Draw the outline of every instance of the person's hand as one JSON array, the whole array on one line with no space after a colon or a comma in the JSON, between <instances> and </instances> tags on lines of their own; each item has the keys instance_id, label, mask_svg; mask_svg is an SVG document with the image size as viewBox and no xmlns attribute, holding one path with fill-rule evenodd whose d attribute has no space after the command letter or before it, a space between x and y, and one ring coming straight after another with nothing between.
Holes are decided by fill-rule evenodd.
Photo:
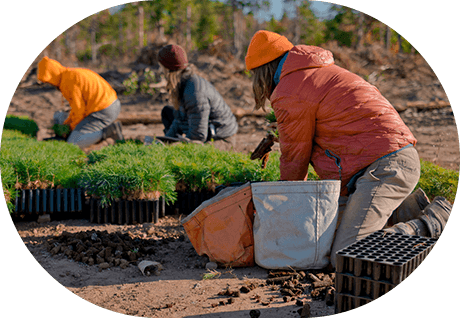
<instances>
[{"instance_id":1,"label":"person's hand","mask_svg":"<svg viewBox=\"0 0 460 318\"><path fill-rule=\"evenodd\" d=\"M178 138L180 142L186 143L190 143L191 141L189 138L181 136L177 136L177 138Z\"/></svg>"},{"instance_id":2,"label":"person's hand","mask_svg":"<svg viewBox=\"0 0 460 318\"><path fill-rule=\"evenodd\" d=\"M205 143L199 140L193 140L183 136L178 136L179 141L185 143L201 144L201 145Z\"/></svg>"},{"instance_id":3,"label":"person's hand","mask_svg":"<svg viewBox=\"0 0 460 318\"><path fill-rule=\"evenodd\" d=\"M54 124L52 127L52 128L55 133L55 135L61 137L65 139L70 135L71 131L71 129L69 125L65 124Z\"/></svg>"},{"instance_id":4,"label":"person's hand","mask_svg":"<svg viewBox=\"0 0 460 318\"><path fill-rule=\"evenodd\" d=\"M189 138L189 143L198 144L203 145L204 143L204 142L197 140L190 140Z\"/></svg>"}]
</instances>

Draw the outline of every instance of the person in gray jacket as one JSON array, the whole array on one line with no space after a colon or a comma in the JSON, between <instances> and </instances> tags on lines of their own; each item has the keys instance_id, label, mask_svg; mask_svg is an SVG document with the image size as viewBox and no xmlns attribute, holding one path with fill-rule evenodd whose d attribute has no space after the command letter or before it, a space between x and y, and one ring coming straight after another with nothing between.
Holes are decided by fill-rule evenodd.
<instances>
[{"instance_id":1,"label":"person in gray jacket","mask_svg":"<svg viewBox=\"0 0 460 318\"><path fill-rule=\"evenodd\" d=\"M224 150L230 150L234 145L234 137L238 129L238 123L230 108L214 86L205 79L195 74L193 64L189 63L184 49L177 45L166 45L158 52L158 60L164 71L167 81L167 86L173 106L165 106L162 111L162 120L165 127L164 131L166 137L176 137L194 143L213 143L215 147Z\"/></svg>"}]
</instances>

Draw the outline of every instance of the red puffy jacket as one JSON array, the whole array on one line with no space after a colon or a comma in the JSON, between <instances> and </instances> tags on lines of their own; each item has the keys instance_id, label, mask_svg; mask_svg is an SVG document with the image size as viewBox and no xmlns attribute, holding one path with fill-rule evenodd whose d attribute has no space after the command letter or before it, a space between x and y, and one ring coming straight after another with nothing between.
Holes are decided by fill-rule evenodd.
<instances>
[{"instance_id":1,"label":"red puffy jacket","mask_svg":"<svg viewBox=\"0 0 460 318\"><path fill-rule=\"evenodd\" d=\"M335 65L332 53L319 47L301 45L291 48L282 67L280 81L270 98L271 104L277 118L280 140L281 157L280 161L281 180L307 180L308 163L311 163L320 178L325 179L342 179L342 195L346 194L346 185L355 174L381 157L402 148L410 143L415 145L416 140L395 109L380 93L376 88L357 75Z\"/></svg>"}]
</instances>

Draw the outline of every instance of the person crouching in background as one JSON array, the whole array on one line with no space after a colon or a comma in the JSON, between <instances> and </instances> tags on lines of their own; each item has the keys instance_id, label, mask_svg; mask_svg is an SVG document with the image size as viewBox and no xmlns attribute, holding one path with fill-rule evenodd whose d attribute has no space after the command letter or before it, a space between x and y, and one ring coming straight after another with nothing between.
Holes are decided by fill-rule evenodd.
<instances>
[{"instance_id":1,"label":"person crouching in background","mask_svg":"<svg viewBox=\"0 0 460 318\"><path fill-rule=\"evenodd\" d=\"M98 74L88 69L65 67L58 62L45 56L38 65L37 79L42 82L48 83L58 88L69 103L71 109L69 113L61 111L54 113L54 124L61 125L68 125L70 133L67 139L68 143L76 144L81 148L86 148L104 139L111 138L115 140L123 140L122 129L120 122L115 122L121 110L121 104L114 89Z\"/></svg>"},{"instance_id":2,"label":"person crouching in background","mask_svg":"<svg viewBox=\"0 0 460 318\"><path fill-rule=\"evenodd\" d=\"M165 127L164 132L167 137L177 137L188 142L197 143L212 143L217 148L223 150L231 150L234 145L234 136L238 129L238 123L230 108L213 85L203 78L195 74L193 64L188 63L187 55L183 48L177 45L166 45L158 52L158 60L167 80L167 86L170 96L170 101L173 106L165 106L162 111L162 121Z\"/></svg>"}]
</instances>

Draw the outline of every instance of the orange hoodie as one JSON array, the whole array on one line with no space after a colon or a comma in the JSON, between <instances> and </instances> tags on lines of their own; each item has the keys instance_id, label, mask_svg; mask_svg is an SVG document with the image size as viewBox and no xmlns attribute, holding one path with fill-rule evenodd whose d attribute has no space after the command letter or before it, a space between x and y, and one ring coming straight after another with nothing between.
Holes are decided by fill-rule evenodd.
<instances>
[{"instance_id":1,"label":"orange hoodie","mask_svg":"<svg viewBox=\"0 0 460 318\"><path fill-rule=\"evenodd\" d=\"M307 176L308 166L310 162L321 179L342 179L342 195L346 194L346 185L355 174L378 159L411 143L415 144L416 140L395 109L380 93L377 89L357 75L335 65L332 53L319 47L299 45L290 50L281 70L280 81L270 98L271 104L277 118L280 140L281 157L280 164L281 180L304 180ZM343 170L339 171L338 162Z\"/></svg>"},{"instance_id":2,"label":"orange hoodie","mask_svg":"<svg viewBox=\"0 0 460 318\"><path fill-rule=\"evenodd\" d=\"M63 66L58 62L45 56L38 64L38 72L37 77L40 81L51 84L59 88L59 89L70 105L71 109L69 116L64 123L69 125L72 130L86 117L92 113L99 111L108 107L117 99L117 95L114 89L99 75L91 70L80 68L69 68Z\"/></svg>"}]
</instances>

